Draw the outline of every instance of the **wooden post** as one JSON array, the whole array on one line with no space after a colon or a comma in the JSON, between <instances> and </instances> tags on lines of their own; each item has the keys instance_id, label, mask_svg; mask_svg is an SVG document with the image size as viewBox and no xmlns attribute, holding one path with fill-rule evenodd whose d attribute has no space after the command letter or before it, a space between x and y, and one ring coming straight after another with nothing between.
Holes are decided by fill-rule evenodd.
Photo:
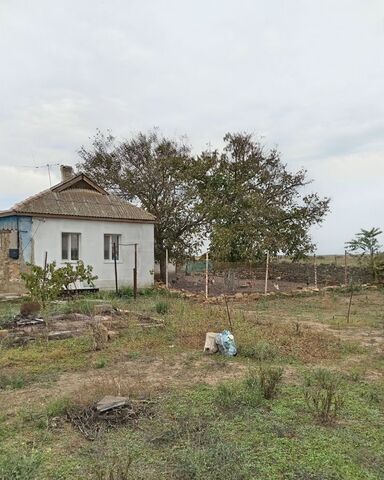
<instances>
[{"instance_id":1,"label":"wooden post","mask_svg":"<svg viewBox=\"0 0 384 480\"><path fill-rule=\"evenodd\" d=\"M46 250L44 260L44 268L43 283L44 287L45 287L47 272L47 257L48 253Z\"/></svg>"},{"instance_id":2,"label":"wooden post","mask_svg":"<svg viewBox=\"0 0 384 480\"><path fill-rule=\"evenodd\" d=\"M168 249L166 249L165 252L165 267L166 271L165 275L166 279L166 287L167 289L169 284L168 267L169 257L168 253Z\"/></svg>"},{"instance_id":3,"label":"wooden post","mask_svg":"<svg viewBox=\"0 0 384 480\"><path fill-rule=\"evenodd\" d=\"M208 279L209 281L209 255L207 250L206 254L206 258L205 279L205 297L208 298L209 291Z\"/></svg>"},{"instance_id":4,"label":"wooden post","mask_svg":"<svg viewBox=\"0 0 384 480\"><path fill-rule=\"evenodd\" d=\"M117 263L116 248L116 244L114 241L113 245L112 254L113 252L114 265L115 283L115 289L117 295L118 293L118 286L117 269Z\"/></svg>"},{"instance_id":5,"label":"wooden post","mask_svg":"<svg viewBox=\"0 0 384 480\"><path fill-rule=\"evenodd\" d=\"M344 258L344 284L346 285L348 284L348 280L347 263L347 252L345 249Z\"/></svg>"},{"instance_id":6,"label":"wooden post","mask_svg":"<svg viewBox=\"0 0 384 480\"><path fill-rule=\"evenodd\" d=\"M267 294L268 290L268 284L269 266L269 251L267 251L266 254L266 263L265 280L265 286L264 293Z\"/></svg>"},{"instance_id":7,"label":"wooden post","mask_svg":"<svg viewBox=\"0 0 384 480\"><path fill-rule=\"evenodd\" d=\"M352 302L353 292L353 285L351 284L350 286L351 290L349 302L347 316L347 323L351 322L350 321L350 314Z\"/></svg>"},{"instance_id":8,"label":"wooden post","mask_svg":"<svg viewBox=\"0 0 384 480\"><path fill-rule=\"evenodd\" d=\"M134 299L138 298L137 297L137 243L135 243L134 246L134 260L133 279L133 291Z\"/></svg>"},{"instance_id":9,"label":"wooden post","mask_svg":"<svg viewBox=\"0 0 384 480\"><path fill-rule=\"evenodd\" d=\"M318 284L317 271L316 254L314 254L314 280L315 288L318 288Z\"/></svg>"}]
</instances>

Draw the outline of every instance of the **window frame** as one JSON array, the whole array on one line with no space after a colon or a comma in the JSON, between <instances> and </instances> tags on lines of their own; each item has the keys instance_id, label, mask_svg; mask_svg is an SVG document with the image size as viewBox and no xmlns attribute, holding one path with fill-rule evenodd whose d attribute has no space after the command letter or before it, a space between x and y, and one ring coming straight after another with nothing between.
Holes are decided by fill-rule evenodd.
<instances>
[{"instance_id":1,"label":"window frame","mask_svg":"<svg viewBox=\"0 0 384 480\"><path fill-rule=\"evenodd\" d=\"M61 261L64 263L77 263L81 258L81 233L79 232L61 232ZM78 246L78 252L77 259L72 259L72 235L76 235L77 236ZM68 257L67 259L63 258L63 243L64 235L67 235L68 240L67 249Z\"/></svg>"},{"instance_id":2,"label":"window frame","mask_svg":"<svg viewBox=\"0 0 384 480\"><path fill-rule=\"evenodd\" d=\"M104 233L103 238L103 255L104 261L105 263L109 263L114 262L113 254L112 249L113 251L113 237L116 236L117 238L117 246L118 244L116 262L118 263L122 263L121 253L121 249L120 249L122 238L122 234L118 233ZM105 258L106 249L105 248L106 237L109 237L108 256L108 258Z\"/></svg>"}]
</instances>

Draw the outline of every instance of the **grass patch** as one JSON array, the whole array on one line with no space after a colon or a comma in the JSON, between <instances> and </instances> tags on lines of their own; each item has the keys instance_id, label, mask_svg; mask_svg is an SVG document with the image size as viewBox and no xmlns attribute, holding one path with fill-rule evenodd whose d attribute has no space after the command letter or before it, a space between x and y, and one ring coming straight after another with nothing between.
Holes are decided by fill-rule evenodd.
<instances>
[{"instance_id":1,"label":"grass patch","mask_svg":"<svg viewBox=\"0 0 384 480\"><path fill-rule=\"evenodd\" d=\"M5 456L0 454L0 480L36 480L39 469L43 459L42 455L37 451L32 451L32 453L25 454L17 452L9 453Z\"/></svg>"}]
</instances>

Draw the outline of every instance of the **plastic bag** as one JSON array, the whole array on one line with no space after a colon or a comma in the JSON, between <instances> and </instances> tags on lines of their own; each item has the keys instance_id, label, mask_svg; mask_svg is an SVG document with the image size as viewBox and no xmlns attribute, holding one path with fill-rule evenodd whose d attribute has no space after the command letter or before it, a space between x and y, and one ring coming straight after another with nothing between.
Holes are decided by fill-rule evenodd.
<instances>
[{"instance_id":1,"label":"plastic bag","mask_svg":"<svg viewBox=\"0 0 384 480\"><path fill-rule=\"evenodd\" d=\"M220 352L221 353L226 356L235 356L237 353L237 349L235 343L234 337L229 330L224 330L223 332L216 334L215 341L217 345Z\"/></svg>"}]
</instances>

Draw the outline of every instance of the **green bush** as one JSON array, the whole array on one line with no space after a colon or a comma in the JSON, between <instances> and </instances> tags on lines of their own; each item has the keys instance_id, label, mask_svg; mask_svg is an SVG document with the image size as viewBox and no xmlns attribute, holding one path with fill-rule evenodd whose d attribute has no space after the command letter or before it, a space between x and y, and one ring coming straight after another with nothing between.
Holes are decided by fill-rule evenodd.
<instances>
[{"instance_id":1,"label":"green bush","mask_svg":"<svg viewBox=\"0 0 384 480\"><path fill-rule=\"evenodd\" d=\"M40 303L44 306L49 301L56 299L62 291L68 290L71 285L76 286L76 282L85 282L89 285L94 286L93 281L99 277L92 275L93 266L85 266L82 261L78 261L76 265L67 263L62 267L57 267L55 262L48 263L45 268L32 264L28 264L29 272L23 272L21 276L32 300Z\"/></svg>"},{"instance_id":2,"label":"green bush","mask_svg":"<svg viewBox=\"0 0 384 480\"><path fill-rule=\"evenodd\" d=\"M282 380L283 372L284 371L282 367L270 367L261 367L259 376L260 386L261 392L263 397L268 400L276 397Z\"/></svg>"},{"instance_id":3,"label":"green bush","mask_svg":"<svg viewBox=\"0 0 384 480\"><path fill-rule=\"evenodd\" d=\"M329 423L335 420L339 413L344 403L342 387L342 379L340 375L329 370L320 368L313 371L306 377L304 387L304 395L307 404L314 416L323 423Z\"/></svg>"}]
</instances>

